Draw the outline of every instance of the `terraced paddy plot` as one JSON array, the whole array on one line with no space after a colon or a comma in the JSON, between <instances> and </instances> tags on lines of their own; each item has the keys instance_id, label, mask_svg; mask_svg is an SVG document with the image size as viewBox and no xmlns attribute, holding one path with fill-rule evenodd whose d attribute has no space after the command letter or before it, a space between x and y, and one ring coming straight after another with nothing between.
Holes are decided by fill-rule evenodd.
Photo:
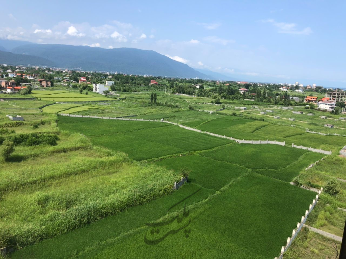
<instances>
[{"instance_id":1,"label":"terraced paddy plot","mask_svg":"<svg viewBox=\"0 0 346 259\"><path fill-rule=\"evenodd\" d=\"M124 154L114 154L98 149L94 150L82 150L66 153L55 154L55 163L45 157L36 158L25 161L11 169L1 170L0 190L1 198L0 204L1 208L0 215L0 243L1 247L15 244L21 246L33 243L41 239L59 235L109 215L112 215L123 210L127 207L136 205L152 199L172 190L172 182L179 180L179 174L153 165L142 165L129 162Z\"/></svg>"},{"instance_id":2,"label":"terraced paddy plot","mask_svg":"<svg viewBox=\"0 0 346 259\"><path fill-rule=\"evenodd\" d=\"M172 169L178 172L184 172L188 173L188 177L190 182L199 185L203 186L204 188L211 189L216 191L220 189L227 184L232 180L238 177L242 174L249 172L249 170L241 166L227 163L198 155L189 155L185 156L172 157L155 162L160 166L164 166L169 169Z\"/></svg>"},{"instance_id":3,"label":"terraced paddy plot","mask_svg":"<svg viewBox=\"0 0 346 259\"><path fill-rule=\"evenodd\" d=\"M84 106L79 106L70 108L63 111L63 113L70 114L77 113L85 111L93 110L97 110L100 108L96 106L82 105Z\"/></svg>"},{"instance_id":4,"label":"terraced paddy plot","mask_svg":"<svg viewBox=\"0 0 346 259\"><path fill-rule=\"evenodd\" d=\"M301 150L298 151L294 149L286 147L267 145L248 145L230 144L230 145L218 147L209 151L198 152L198 155L193 155L178 157L166 158L155 163L176 171L185 172L189 172L189 179L197 184L201 184L209 188L217 190L242 173L250 170L267 176L289 182L302 170L311 164L323 157L323 155L318 153L308 152Z\"/></svg>"},{"instance_id":5,"label":"terraced paddy plot","mask_svg":"<svg viewBox=\"0 0 346 259\"><path fill-rule=\"evenodd\" d=\"M183 129L177 126L159 122L108 120L85 118L59 117L59 127L64 130L84 134L96 145L128 153L130 157L138 160L151 159L156 165L144 163L131 165L120 154L118 159L100 152L98 156L71 157L71 163L41 166L42 171L38 173L33 166L29 174L8 172L4 178L2 187L7 193L3 202L7 217L9 211L16 216L12 221L16 224L7 228L3 234L17 232L16 242L25 244L43 236L47 237L62 233L109 215L116 214L86 227L23 249L15 253L13 257L55 258L59 257L100 258L172 258L176 257L209 258L273 258L279 254L281 248L316 194L286 183L316 157L308 151L273 145L243 145L220 138ZM188 172L190 181L172 194L161 197L164 193L172 192L172 185L184 172ZM33 229L22 224L25 215L31 214L30 208L36 211L32 220ZM35 181L39 181L40 191L35 191ZM60 154L56 159L63 161L65 154ZM19 204L19 200L27 200L25 204ZM27 211L22 216L18 211ZM29 239L28 235L32 235L35 239ZM116 167L116 174L111 170Z\"/></svg>"},{"instance_id":6,"label":"terraced paddy plot","mask_svg":"<svg viewBox=\"0 0 346 259\"><path fill-rule=\"evenodd\" d=\"M57 113L61 112L65 110L67 110L73 107L79 107L79 105L67 103L56 103L58 104L54 104L44 107L42 110L43 112L48 113Z\"/></svg>"},{"instance_id":7,"label":"terraced paddy plot","mask_svg":"<svg viewBox=\"0 0 346 259\"><path fill-rule=\"evenodd\" d=\"M210 151L206 151L201 153L202 156L210 157L217 160L242 165L247 168L254 169L279 169L284 167L292 163L298 159L302 155L307 152L304 150L298 150L286 147L275 145L262 145L240 144L233 144L225 147L221 147Z\"/></svg>"},{"instance_id":8,"label":"terraced paddy plot","mask_svg":"<svg viewBox=\"0 0 346 259\"><path fill-rule=\"evenodd\" d=\"M41 100L51 101L62 102L73 102L86 101L84 102L93 101L99 101L110 100L110 99L101 95L90 92L88 95L84 94L80 94L79 92L75 91L66 91L62 90L48 91L41 90L39 91L33 91L32 94L35 97L40 99Z\"/></svg>"},{"instance_id":9,"label":"terraced paddy plot","mask_svg":"<svg viewBox=\"0 0 346 259\"><path fill-rule=\"evenodd\" d=\"M229 140L212 137L207 135L185 130L177 126L173 126L165 123L157 122L140 122L132 121L106 120L82 118L59 117L59 126L63 129L81 133L91 137L94 144L104 146L113 150L122 151L129 154L130 158L141 160L160 157L180 153L208 149L229 143Z\"/></svg>"},{"instance_id":10,"label":"terraced paddy plot","mask_svg":"<svg viewBox=\"0 0 346 259\"><path fill-rule=\"evenodd\" d=\"M313 198L315 194L283 182L255 174L245 174L234 181L229 185L202 202L197 202L201 199L194 199L195 203L187 201L184 209L184 197L204 196L200 193L188 188L194 184L189 184L173 194L156 200L150 203L135 207L84 228L21 250L14 254L13 258L34 255L35 258L51 258L66 257L85 258L217 258L273 258L279 254L281 246L285 244L286 240ZM175 204L179 204L182 209L178 211L166 214ZM69 247L59 253L59 247Z\"/></svg>"},{"instance_id":11,"label":"terraced paddy plot","mask_svg":"<svg viewBox=\"0 0 346 259\"><path fill-rule=\"evenodd\" d=\"M240 139L257 140L271 140L284 141L289 145L293 143L297 145L302 145L307 147L320 148L328 151L331 150L338 150L346 144L346 137L338 136L325 136L317 134L307 133L304 129L289 126L273 124L267 122L254 120L233 116L223 116L220 118L202 122L198 126L194 123L187 123L187 125L195 126L198 129Z\"/></svg>"}]
</instances>

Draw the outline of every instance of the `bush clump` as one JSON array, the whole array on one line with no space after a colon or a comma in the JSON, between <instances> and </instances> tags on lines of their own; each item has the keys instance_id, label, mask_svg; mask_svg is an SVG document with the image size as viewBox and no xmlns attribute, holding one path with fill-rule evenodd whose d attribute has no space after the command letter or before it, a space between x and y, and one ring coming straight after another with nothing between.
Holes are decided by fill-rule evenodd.
<instances>
[{"instance_id":1,"label":"bush clump","mask_svg":"<svg viewBox=\"0 0 346 259\"><path fill-rule=\"evenodd\" d=\"M6 161L8 160L11 155L14 151L14 143L11 141L7 140L6 139L3 143L1 150L1 157Z\"/></svg>"},{"instance_id":2,"label":"bush clump","mask_svg":"<svg viewBox=\"0 0 346 259\"><path fill-rule=\"evenodd\" d=\"M338 184L337 184L336 180L332 180L328 182L324 189L325 192L333 196L337 195L340 192L338 188Z\"/></svg>"},{"instance_id":3,"label":"bush clump","mask_svg":"<svg viewBox=\"0 0 346 259\"><path fill-rule=\"evenodd\" d=\"M54 134L40 133L31 133L27 134L18 134L14 136L13 135L10 139L15 145L34 146L42 144L45 144L53 146L57 145L57 140L59 140L58 136Z\"/></svg>"}]
</instances>

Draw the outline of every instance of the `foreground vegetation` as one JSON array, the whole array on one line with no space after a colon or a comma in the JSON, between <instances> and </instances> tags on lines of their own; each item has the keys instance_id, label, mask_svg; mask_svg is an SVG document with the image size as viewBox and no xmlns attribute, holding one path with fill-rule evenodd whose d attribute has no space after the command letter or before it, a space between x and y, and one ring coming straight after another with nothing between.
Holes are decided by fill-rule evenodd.
<instances>
[{"instance_id":1,"label":"foreground vegetation","mask_svg":"<svg viewBox=\"0 0 346 259\"><path fill-rule=\"evenodd\" d=\"M346 208L345 185L337 179L344 179L345 159L336 156L339 149L345 145L344 136L327 136L307 133L298 120L290 122L294 127L271 117L260 115L258 108L248 105L248 110L240 112L231 101L223 108L207 99L157 93L158 104L152 104L148 93L122 94L121 98L92 103L78 102L79 97L66 93L60 98L75 99L74 103L57 103L50 101L10 101L0 102L1 112L0 123L1 135L4 143L13 142L14 150L0 163L0 177L0 246L20 248L10 256L16 258L115 258L161 257L222 258L272 258L276 256L316 194L289 183L293 181L298 185L336 190L322 195L307 224L338 235L343 227L344 212L338 208ZM57 116L56 113L72 113L76 114L118 117L131 116L144 119L167 120L202 130L243 139L264 139L286 141L286 146L238 144L229 140L195 132L161 122L121 121ZM321 240L309 234L314 241L306 244L303 231L292 247L291 257L315 254L328 255L313 246ZM333 155L325 158L308 171L304 169L325 155L289 147L291 143L334 151ZM188 176L189 181L179 190L173 191L173 183L180 180L181 176ZM10 122L6 114L22 114L25 122ZM41 136L56 136L56 143L40 141ZM46 90L42 97L55 94ZM329 133L325 128L319 126L318 130ZM307 120L304 124L318 127ZM316 248L318 253L305 251Z\"/></svg>"}]
</instances>

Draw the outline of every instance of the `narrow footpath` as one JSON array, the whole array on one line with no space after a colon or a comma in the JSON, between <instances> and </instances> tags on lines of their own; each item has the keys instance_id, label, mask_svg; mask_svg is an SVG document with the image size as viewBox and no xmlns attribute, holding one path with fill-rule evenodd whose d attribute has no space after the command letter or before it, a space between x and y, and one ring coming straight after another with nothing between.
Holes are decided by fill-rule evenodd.
<instances>
[{"instance_id":1,"label":"narrow footpath","mask_svg":"<svg viewBox=\"0 0 346 259\"><path fill-rule=\"evenodd\" d=\"M315 228L304 224L304 226L308 228L309 230L324 236L330 239L332 239L341 243L342 241L342 237L337 236L333 234L326 232L322 230L318 229Z\"/></svg>"}]
</instances>

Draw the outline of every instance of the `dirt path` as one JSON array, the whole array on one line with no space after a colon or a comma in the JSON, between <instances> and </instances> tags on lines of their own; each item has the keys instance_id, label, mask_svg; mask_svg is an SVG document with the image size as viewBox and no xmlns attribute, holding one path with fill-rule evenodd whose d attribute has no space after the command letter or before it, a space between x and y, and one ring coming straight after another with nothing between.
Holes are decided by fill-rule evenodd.
<instances>
[{"instance_id":1,"label":"dirt path","mask_svg":"<svg viewBox=\"0 0 346 259\"><path fill-rule=\"evenodd\" d=\"M319 229L314 228L310 226L304 224L304 226L308 228L309 230L324 236L328 238L332 239L341 243L342 241L342 237L337 236L333 234L329 233Z\"/></svg>"}]
</instances>

